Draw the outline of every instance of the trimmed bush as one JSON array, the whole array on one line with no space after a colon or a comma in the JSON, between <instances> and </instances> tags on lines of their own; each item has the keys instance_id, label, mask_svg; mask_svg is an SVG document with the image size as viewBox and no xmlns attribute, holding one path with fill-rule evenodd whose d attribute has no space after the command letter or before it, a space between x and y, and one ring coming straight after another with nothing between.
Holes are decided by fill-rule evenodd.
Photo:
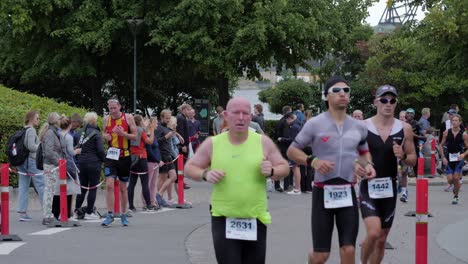
<instances>
[{"instance_id":1,"label":"trimmed bush","mask_svg":"<svg viewBox=\"0 0 468 264\"><path fill-rule=\"evenodd\" d=\"M74 113L79 113L82 117L88 110L81 108L72 107L64 103L59 103L52 99L45 98L13 90L0 85L0 163L8 163L5 151L7 141L10 136L23 127L25 114L31 110L35 110L39 111L41 119L41 124L46 121L47 115L51 112L55 112L69 116ZM10 185L17 188L17 175L11 173L10 178Z\"/></svg>"}]
</instances>

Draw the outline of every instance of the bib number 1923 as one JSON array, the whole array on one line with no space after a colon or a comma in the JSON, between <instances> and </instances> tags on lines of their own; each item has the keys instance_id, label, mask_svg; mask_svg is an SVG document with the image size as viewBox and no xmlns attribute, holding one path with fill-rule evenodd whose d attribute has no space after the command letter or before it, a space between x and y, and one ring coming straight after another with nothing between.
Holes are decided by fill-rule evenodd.
<instances>
[{"instance_id":1,"label":"bib number 1923","mask_svg":"<svg viewBox=\"0 0 468 264\"><path fill-rule=\"evenodd\" d=\"M351 185L325 185L324 188L324 204L325 208L335 208L348 207L353 205L353 203L351 191Z\"/></svg>"},{"instance_id":2,"label":"bib number 1923","mask_svg":"<svg viewBox=\"0 0 468 264\"><path fill-rule=\"evenodd\" d=\"M226 219L226 238L233 239L255 241L257 240L257 220L255 219L228 218Z\"/></svg>"}]
</instances>

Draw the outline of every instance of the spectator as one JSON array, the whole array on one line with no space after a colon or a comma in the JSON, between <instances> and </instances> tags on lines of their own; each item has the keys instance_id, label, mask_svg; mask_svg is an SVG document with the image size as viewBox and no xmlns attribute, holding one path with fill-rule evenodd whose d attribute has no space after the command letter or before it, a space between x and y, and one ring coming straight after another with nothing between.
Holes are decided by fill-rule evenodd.
<instances>
[{"instance_id":1,"label":"spectator","mask_svg":"<svg viewBox=\"0 0 468 264\"><path fill-rule=\"evenodd\" d=\"M421 112L422 115L419 121L419 122L421 126L422 131L423 129L423 134L425 134L427 129L430 127L430 122L428 120L431 114L430 112L430 108L423 108Z\"/></svg>"},{"instance_id":2,"label":"spectator","mask_svg":"<svg viewBox=\"0 0 468 264\"><path fill-rule=\"evenodd\" d=\"M213 134L216 135L220 134L221 132L221 127L224 122L223 112L224 110L222 106L217 106L219 107L216 107L217 116L213 119Z\"/></svg>"},{"instance_id":3,"label":"spectator","mask_svg":"<svg viewBox=\"0 0 468 264\"><path fill-rule=\"evenodd\" d=\"M263 110L263 106L260 104L255 104L254 107L254 114L252 118L252 122L253 121L259 124L260 128L264 131L265 130L264 117Z\"/></svg>"},{"instance_id":4,"label":"spectator","mask_svg":"<svg viewBox=\"0 0 468 264\"><path fill-rule=\"evenodd\" d=\"M306 122L304 121L306 121L304 113L304 105L302 103L298 103L296 106L296 110L294 112L295 117L296 116L297 120L301 126L302 125Z\"/></svg>"},{"instance_id":5,"label":"spectator","mask_svg":"<svg viewBox=\"0 0 468 264\"><path fill-rule=\"evenodd\" d=\"M358 120L362 120L364 119L363 114L364 113L360 110L355 110L354 112L353 110L352 116L353 118Z\"/></svg>"}]
</instances>

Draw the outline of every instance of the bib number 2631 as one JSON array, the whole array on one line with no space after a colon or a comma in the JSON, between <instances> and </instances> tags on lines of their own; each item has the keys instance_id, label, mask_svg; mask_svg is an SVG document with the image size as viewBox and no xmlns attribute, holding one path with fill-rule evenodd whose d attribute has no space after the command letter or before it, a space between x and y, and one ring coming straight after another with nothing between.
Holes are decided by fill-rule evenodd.
<instances>
[{"instance_id":1,"label":"bib number 2631","mask_svg":"<svg viewBox=\"0 0 468 264\"><path fill-rule=\"evenodd\" d=\"M250 219L230 218L226 218L226 238L229 239L247 240L252 241L257 241L257 219Z\"/></svg>"},{"instance_id":2,"label":"bib number 2631","mask_svg":"<svg viewBox=\"0 0 468 264\"><path fill-rule=\"evenodd\" d=\"M351 191L351 185L328 185L324 186L324 204L325 208L335 208L348 207L353 205L353 203Z\"/></svg>"}]
</instances>

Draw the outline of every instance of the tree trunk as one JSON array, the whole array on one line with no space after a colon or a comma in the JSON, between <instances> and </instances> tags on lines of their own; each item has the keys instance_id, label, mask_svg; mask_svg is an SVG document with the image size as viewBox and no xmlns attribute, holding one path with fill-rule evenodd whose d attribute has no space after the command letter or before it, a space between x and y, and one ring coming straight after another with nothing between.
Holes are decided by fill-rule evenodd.
<instances>
[{"instance_id":1,"label":"tree trunk","mask_svg":"<svg viewBox=\"0 0 468 264\"><path fill-rule=\"evenodd\" d=\"M230 98L229 89L229 80L225 75L225 74L218 75L218 76L216 85L218 93L218 104L224 108L226 108L227 102L228 102Z\"/></svg>"}]
</instances>

